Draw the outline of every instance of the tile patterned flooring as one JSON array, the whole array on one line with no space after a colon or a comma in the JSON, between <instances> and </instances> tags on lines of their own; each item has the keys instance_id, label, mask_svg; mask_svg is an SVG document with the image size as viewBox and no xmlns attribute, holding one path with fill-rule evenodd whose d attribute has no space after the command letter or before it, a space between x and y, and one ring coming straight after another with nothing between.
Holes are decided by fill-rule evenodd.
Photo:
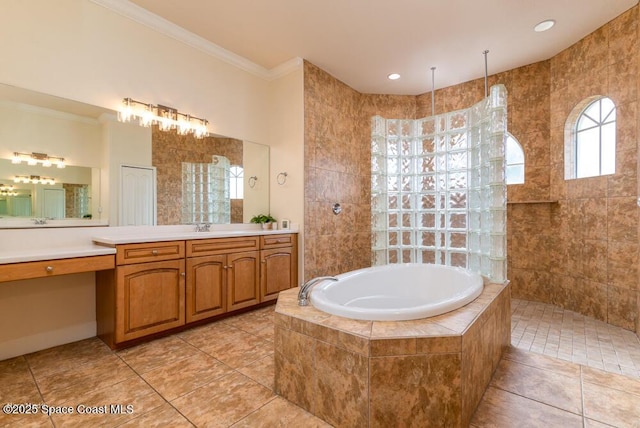
<instances>
[{"instance_id":1,"label":"tile patterned flooring","mask_svg":"<svg viewBox=\"0 0 640 428\"><path fill-rule=\"evenodd\" d=\"M33 415L7 415L0 412L0 426L24 426L189 427L193 426L230 427L323 427L329 425L273 393L273 305L114 353L96 337L0 362L0 403L46 403L50 408L72 406L75 414ZM634 334L550 305L513 299L512 346L505 354L478 408L471 425L475 427L640 427L640 343ZM107 409L107 414L77 414L79 404L97 412ZM120 414L108 413L110 404L125 406ZM131 405L133 412L127 413L127 405Z\"/></svg>"}]
</instances>

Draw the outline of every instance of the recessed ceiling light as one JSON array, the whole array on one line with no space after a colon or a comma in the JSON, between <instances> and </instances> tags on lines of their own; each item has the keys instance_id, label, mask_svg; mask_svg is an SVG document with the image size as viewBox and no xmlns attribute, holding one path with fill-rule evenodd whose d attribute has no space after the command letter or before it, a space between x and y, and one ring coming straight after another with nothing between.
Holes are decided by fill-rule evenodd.
<instances>
[{"instance_id":1,"label":"recessed ceiling light","mask_svg":"<svg viewBox=\"0 0 640 428\"><path fill-rule=\"evenodd\" d=\"M550 20L545 20L539 23L534 27L534 31L539 32L543 32L548 30L552 28L555 24L555 20L549 19Z\"/></svg>"},{"instance_id":2,"label":"recessed ceiling light","mask_svg":"<svg viewBox=\"0 0 640 428\"><path fill-rule=\"evenodd\" d=\"M400 74L396 73L393 73L388 75L388 79L392 80L396 80L400 78Z\"/></svg>"}]
</instances>

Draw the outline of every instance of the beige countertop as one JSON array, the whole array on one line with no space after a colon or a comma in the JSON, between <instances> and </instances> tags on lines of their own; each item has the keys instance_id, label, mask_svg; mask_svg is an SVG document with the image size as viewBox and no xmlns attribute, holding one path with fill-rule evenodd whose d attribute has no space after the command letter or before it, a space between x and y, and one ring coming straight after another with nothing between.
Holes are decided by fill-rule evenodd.
<instances>
[{"instance_id":1,"label":"beige countertop","mask_svg":"<svg viewBox=\"0 0 640 428\"><path fill-rule=\"evenodd\" d=\"M20 263L25 262L62 259L84 257L115 254L116 252L115 248L107 247L89 243L83 246L45 248L36 248L32 249L7 252L7 251L0 252L0 264Z\"/></svg>"},{"instance_id":2,"label":"beige countertop","mask_svg":"<svg viewBox=\"0 0 640 428\"><path fill-rule=\"evenodd\" d=\"M259 225L212 225L212 230L208 232L195 232L192 225L179 225L177 226L140 226L118 227L92 227L76 228L24 229L20 230L12 229L0 231L0 264L6 264L116 254L115 246L119 244L217 238L298 233L297 228L277 230L262 230Z\"/></svg>"},{"instance_id":3,"label":"beige countertop","mask_svg":"<svg viewBox=\"0 0 640 428\"><path fill-rule=\"evenodd\" d=\"M151 242L156 242L182 240L204 239L249 236L271 235L280 234L297 233L297 231L289 230L259 230L214 230L207 232L183 231L149 231L146 233L126 234L94 237L93 241L98 244L112 246L123 244Z\"/></svg>"}]
</instances>

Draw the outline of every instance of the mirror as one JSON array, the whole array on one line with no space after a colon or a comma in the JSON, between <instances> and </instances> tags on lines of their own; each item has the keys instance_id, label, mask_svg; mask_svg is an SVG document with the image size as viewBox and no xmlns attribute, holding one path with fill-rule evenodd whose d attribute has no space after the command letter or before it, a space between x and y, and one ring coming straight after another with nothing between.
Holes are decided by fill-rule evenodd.
<instances>
[{"instance_id":1,"label":"mirror","mask_svg":"<svg viewBox=\"0 0 640 428\"><path fill-rule=\"evenodd\" d=\"M98 207L93 205L98 203L99 198L94 195L94 183L99 183L99 168L68 166L64 168L46 167L37 165L15 164L6 159L0 159L0 219L27 217L54 219L92 219L94 212L98 212Z\"/></svg>"},{"instance_id":2,"label":"mirror","mask_svg":"<svg viewBox=\"0 0 640 428\"><path fill-rule=\"evenodd\" d=\"M18 227L10 220L23 219L19 227L33 227L33 218L66 219L83 220L81 224L118 224L109 208L118 206L117 177L113 176L126 156L114 162L113 158L105 158L111 147L105 130L117 115L111 110L7 85L0 84L0 227ZM215 155L229 159L235 186L228 199L230 214L228 223L247 223L253 215L269 212L269 146L217 135L210 135L202 139L152 129L150 142L140 141L157 172L157 225L186 223L182 201L182 162L211 162ZM28 154L41 153L65 159L66 169L23 163L15 165L10 162L15 152ZM37 176L56 179L54 185L31 182ZM28 183L14 181L16 176L29 177Z\"/></svg>"},{"instance_id":3,"label":"mirror","mask_svg":"<svg viewBox=\"0 0 640 428\"><path fill-rule=\"evenodd\" d=\"M269 195L267 183L269 170L269 146L211 134L199 140L190 135L179 135L174 131L161 131L155 125L152 129L152 165L157 169L157 221L158 225L205 223L247 223L254 215L269 211Z\"/></svg>"},{"instance_id":4,"label":"mirror","mask_svg":"<svg viewBox=\"0 0 640 428\"><path fill-rule=\"evenodd\" d=\"M100 162L102 125L97 118L107 110L0 84L0 227L25 227L33 224L29 219L68 220L82 220L83 226L100 222ZM47 167L46 156L52 157L53 165ZM57 168L56 163L64 158L64 168ZM20 154L16 160L16 152Z\"/></svg>"}]
</instances>

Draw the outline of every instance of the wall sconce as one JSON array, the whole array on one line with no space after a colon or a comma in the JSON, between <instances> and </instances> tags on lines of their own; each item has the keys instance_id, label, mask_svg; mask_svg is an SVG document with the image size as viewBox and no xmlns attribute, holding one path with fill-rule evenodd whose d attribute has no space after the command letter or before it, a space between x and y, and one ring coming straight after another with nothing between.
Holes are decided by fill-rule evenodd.
<instances>
[{"instance_id":1,"label":"wall sconce","mask_svg":"<svg viewBox=\"0 0 640 428\"><path fill-rule=\"evenodd\" d=\"M38 153L34 152L30 153L26 153L14 152L14 155L11 160L12 164L21 164L24 160L29 166L34 166L39 163L45 167L50 167L54 162L58 168L65 168L64 158L60 157L50 156L44 153Z\"/></svg>"},{"instance_id":2,"label":"wall sconce","mask_svg":"<svg viewBox=\"0 0 640 428\"><path fill-rule=\"evenodd\" d=\"M53 185L56 183L54 178L41 177L37 175L24 176L15 176L13 180L15 184L16 183L22 183L29 184L27 183L38 184L38 183L45 184Z\"/></svg>"},{"instance_id":3,"label":"wall sconce","mask_svg":"<svg viewBox=\"0 0 640 428\"><path fill-rule=\"evenodd\" d=\"M16 191L12 185L8 185L0 184L0 196L17 196L18 192Z\"/></svg>"},{"instance_id":4,"label":"wall sconce","mask_svg":"<svg viewBox=\"0 0 640 428\"><path fill-rule=\"evenodd\" d=\"M148 127L154 124L158 125L159 129L166 131L175 129L181 135L191 134L197 138L203 138L207 133L207 120L179 112L177 109L161 105L148 104L128 98L124 98L122 106L118 113L118 120L122 122L129 122L134 119L138 119L141 126Z\"/></svg>"}]
</instances>

